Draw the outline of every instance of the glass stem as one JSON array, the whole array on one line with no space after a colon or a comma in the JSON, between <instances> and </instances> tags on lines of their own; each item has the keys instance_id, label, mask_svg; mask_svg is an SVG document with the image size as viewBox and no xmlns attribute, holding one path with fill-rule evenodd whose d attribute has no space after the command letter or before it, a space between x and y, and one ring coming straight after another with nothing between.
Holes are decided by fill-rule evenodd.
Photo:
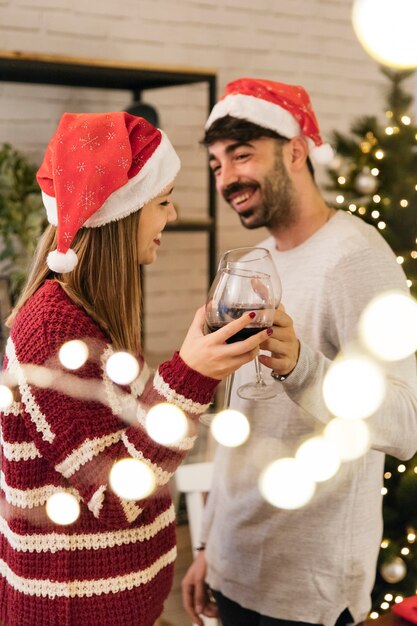
<instances>
[{"instance_id":1,"label":"glass stem","mask_svg":"<svg viewBox=\"0 0 417 626\"><path fill-rule=\"evenodd\" d=\"M230 404L231 391L234 379L234 373L233 373L228 376L227 376L225 384L225 391L224 396L223 409L225 409L229 408Z\"/></svg>"},{"instance_id":2,"label":"glass stem","mask_svg":"<svg viewBox=\"0 0 417 626\"><path fill-rule=\"evenodd\" d=\"M266 386L262 375L260 362L259 361L258 357L255 357L254 361L255 365L256 375L256 384L262 386Z\"/></svg>"}]
</instances>

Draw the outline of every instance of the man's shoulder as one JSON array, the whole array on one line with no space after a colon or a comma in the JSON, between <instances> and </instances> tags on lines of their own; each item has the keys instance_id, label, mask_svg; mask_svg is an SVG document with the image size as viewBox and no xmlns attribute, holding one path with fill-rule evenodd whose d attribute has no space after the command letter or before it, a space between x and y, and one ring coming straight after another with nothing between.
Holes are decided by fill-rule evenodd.
<instances>
[{"instance_id":1,"label":"man's shoulder","mask_svg":"<svg viewBox=\"0 0 417 626\"><path fill-rule=\"evenodd\" d=\"M358 252L373 251L394 256L392 249L375 226L367 223L359 217L338 209L336 214L329 224L329 235L328 240L333 244L333 248L338 250L341 256Z\"/></svg>"}]
</instances>

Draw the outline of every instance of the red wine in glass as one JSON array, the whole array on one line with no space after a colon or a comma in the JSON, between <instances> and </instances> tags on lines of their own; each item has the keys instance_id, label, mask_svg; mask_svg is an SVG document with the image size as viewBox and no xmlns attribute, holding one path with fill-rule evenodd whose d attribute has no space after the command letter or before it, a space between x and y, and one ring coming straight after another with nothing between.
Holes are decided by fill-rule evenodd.
<instances>
[{"instance_id":1,"label":"red wine in glass","mask_svg":"<svg viewBox=\"0 0 417 626\"><path fill-rule=\"evenodd\" d=\"M251 325L244 328L239 331L226 340L226 343L233 343L244 340L272 326L267 320L262 320L263 316L261 314L259 321L254 320ZM253 306L247 305L245 306L232 306L225 310L225 316L231 320L240 318L244 314L252 311L256 313L264 311L265 313L265 307ZM220 322L207 325L209 331L213 332L223 327L228 323L228 321L223 323Z\"/></svg>"}]
</instances>

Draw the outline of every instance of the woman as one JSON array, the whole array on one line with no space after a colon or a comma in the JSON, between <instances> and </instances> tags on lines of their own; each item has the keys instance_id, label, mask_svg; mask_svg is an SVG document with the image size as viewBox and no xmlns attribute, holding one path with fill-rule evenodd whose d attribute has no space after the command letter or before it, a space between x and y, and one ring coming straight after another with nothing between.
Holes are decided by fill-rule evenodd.
<instances>
[{"instance_id":1,"label":"woman","mask_svg":"<svg viewBox=\"0 0 417 626\"><path fill-rule=\"evenodd\" d=\"M11 327L5 361L8 379L14 387L15 400L1 416L2 468L0 488L0 619L4 626L124 625L151 626L161 613L171 585L176 552L174 511L168 488L168 480L193 444L199 414L205 411L219 381L253 357L267 332L229 346L224 341L250 322L250 314L207 336L203 334L204 310L198 310L180 351L151 374L142 357L140 325L141 310L140 265L154 262L165 225L176 218L171 196L180 161L165 134L140 118L124 113L64 114L49 145L37 175L50 224L41 240L28 282L8 322ZM155 475L156 489L150 496L136 501L121 498L109 485L109 472L117 460L127 457L143 460ZM190 426L187 435L176 445L162 446L150 438L145 427L146 409L165 400L184 409ZM140 365L139 376L129 385L117 385L110 380L105 368L108 356L121 349L137 356ZM46 503L56 491L74 495L80 506L79 518L71 525L57 525L47 516ZM59 362L58 353L63 343L80 338L88 348L88 360L78 369L70 372Z\"/></svg>"}]
</instances>

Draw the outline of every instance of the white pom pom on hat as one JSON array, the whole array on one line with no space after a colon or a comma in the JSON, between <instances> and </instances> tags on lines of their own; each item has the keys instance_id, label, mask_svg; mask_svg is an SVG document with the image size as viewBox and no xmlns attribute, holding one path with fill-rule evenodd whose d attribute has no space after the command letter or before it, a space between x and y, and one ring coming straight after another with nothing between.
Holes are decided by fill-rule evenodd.
<instances>
[{"instance_id":1,"label":"white pom pom on hat","mask_svg":"<svg viewBox=\"0 0 417 626\"><path fill-rule=\"evenodd\" d=\"M57 250L50 252L47 257L47 263L49 268L55 272L60 273L66 273L72 271L76 266L78 262L78 258L76 254L73 250L69 248L65 253L62 253Z\"/></svg>"},{"instance_id":2,"label":"white pom pom on hat","mask_svg":"<svg viewBox=\"0 0 417 626\"><path fill-rule=\"evenodd\" d=\"M310 148L309 153L312 160L316 163L325 165L330 163L334 157L334 151L332 147L328 144L324 144Z\"/></svg>"},{"instance_id":3,"label":"white pom pom on hat","mask_svg":"<svg viewBox=\"0 0 417 626\"><path fill-rule=\"evenodd\" d=\"M180 160L166 135L144 119L124 112L113 112L97 114L78 114L64 113L46 151L43 162L37 173L37 179L42 191L42 195L49 223L57 226L57 250L51 252L47 258L48 267L58 273L72 272L78 261L77 256L70 246L79 229L83 227L98 227L115 220L121 219L138 210L164 190L175 178L180 168Z\"/></svg>"},{"instance_id":4,"label":"white pom pom on hat","mask_svg":"<svg viewBox=\"0 0 417 626\"><path fill-rule=\"evenodd\" d=\"M248 121L273 131L289 139L300 135L306 138L309 148L309 156L315 163L328 164L333 159L334 153L330 145L323 143L317 120L312 107L308 93L300 86L281 83L262 79L242 78L229 83L226 87L224 95L214 106L205 125L206 131L217 120L227 115Z\"/></svg>"}]
</instances>

